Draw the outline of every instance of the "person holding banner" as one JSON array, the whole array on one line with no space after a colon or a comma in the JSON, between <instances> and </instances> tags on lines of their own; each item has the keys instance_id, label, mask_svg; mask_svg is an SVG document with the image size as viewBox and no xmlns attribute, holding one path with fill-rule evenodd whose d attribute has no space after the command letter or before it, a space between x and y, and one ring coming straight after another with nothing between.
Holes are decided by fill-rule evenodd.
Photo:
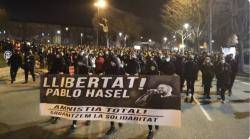
<instances>
[{"instance_id":1,"label":"person holding banner","mask_svg":"<svg viewBox=\"0 0 250 139\"><path fill-rule=\"evenodd\" d=\"M171 75L175 74L175 66L173 62L172 63L170 55L165 56L167 57L163 57L160 63L159 70L160 68L160 74L163 75Z\"/></svg>"},{"instance_id":2,"label":"person holding banner","mask_svg":"<svg viewBox=\"0 0 250 139\"><path fill-rule=\"evenodd\" d=\"M159 75L159 73L158 66L156 62L152 57L148 56L147 58L145 71L145 75ZM147 138L150 139L153 137L153 127L152 125L148 125L148 128L149 130ZM157 124L155 127L156 131L157 129L158 131L159 127Z\"/></svg>"},{"instance_id":3,"label":"person holding banner","mask_svg":"<svg viewBox=\"0 0 250 139\"><path fill-rule=\"evenodd\" d=\"M64 63L65 63L63 58L61 54L59 52L55 52L55 50L53 54L52 52L51 59L51 68L47 67L49 68L48 70L48 74L58 74L63 73L64 69ZM56 124L59 119L59 117L52 117L51 120L51 124Z\"/></svg>"},{"instance_id":4,"label":"person holding banner","mask_svg":"<svg viewBox=\"0 0 250 139\"><path fill-rule=\"evenodd\" d=\"M119 59L114 53L110 53L107 56L106 60L105 58L105 66L104 64L105 68L104 67L105 71L105 75L119 75L121 74L120 70L121 66L121 62L120 64ZM115 127L115 123L113 121L111 122L110 123L110 128L106 133L106 135L110 135L116 131ZM118 123L118 126L121 127L122 127L122 123Z\"/></svg>"},{"instance_id":5,"label":"person holding banner","mask_svg":"<svg viewBox=\"0 0 250 139\"><path fill-rule=\"evenodd\" d=\"M88 75L90 70L89 61L89 55L85 52L83 51L82 50L78 56L78 73L76 74L85 75L87 76ZM73 120L72 124L70 128L72 131L76 131L75 130L77 127L77 120ZM85 124L85 125L89 126L90 125L90 121L88 119Z\"/></svg>"}]
</instances>

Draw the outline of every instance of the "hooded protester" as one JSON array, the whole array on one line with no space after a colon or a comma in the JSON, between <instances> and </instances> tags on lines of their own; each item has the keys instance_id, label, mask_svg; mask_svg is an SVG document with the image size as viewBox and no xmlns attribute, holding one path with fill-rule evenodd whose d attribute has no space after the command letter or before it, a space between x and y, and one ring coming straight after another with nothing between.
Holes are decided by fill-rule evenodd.
<instances>
[{"instance_id":1,"label":"hooded protester","mask_svg":"<svg viewBox=\"0 0 250 139\"><path fill-rule=\"evenodd\" d=\"M25 72L25 82L23 83L28 83L28 73L30 72L32 76L34 82L35 80L34 68L35 66L35 59L33 53L32 55L32 51L28 51L28 53L27 51L24 57L24 63L23 67Z\"/></svg>"},{"instance_id":2,"label":"hooded protester","mask_svg":"<svg viewBox=\"0 0 250 139\"><path fill-rule=\"evenodd\" d=\"M192 55L187 58L187 62L185 62L184 71L184 77L187 82L187 90L186 97L185 101L187 101L187 98L190 92L191 95L191 99L190 101L191 103L194 99L194 88L195 80L197 80L198 74L198 66L196 62L194 60L194 56Z\"/></svg>"},{"instance_id":3,"label":"hooded protester","mask_svg":"<svg viewBox=\"0 0 250 139\"><path fill-rule=\"evenodd\" d=\"M160 68L159 66L160 72L160 74L163 75L171 75L175 74L175 66L173 62L172 63L171 58L168 54L166 57L163 57L160 63Z\"/></svg>"},{"instance_id":4,"label":"hooded protester","mask_svg":"<svg viewBox=\"0 0 250 139\"><path fill-rule=\"evenodd\" d=\"M22 57L19 50L15 50L14 53L14 55L13 53L8 61L8 65L10 66L10 70L11 82L12 83L14 82L16 78L16 74L17 74L19 68L22 67Z\"/></svg>"},{"instance_id":5,"label":"hooded protester","mask_svg":"<svg viewBox=\"0 0 250 139\"><path fill-rule=\"evenodd\" d=\"M138 62L136 54L131 54L133 55L130 55L128 60L127 61L125 69L125 72L130 75L138 75L140 72L141 71L139 62Z\"/></svg>"},{"instance_id":6,"label":"hooded protester","mask_svg":"<svg viewBox=\"0 0 250 139\"><path fill-rule=\"evenodd\" d=\"M202 71L203 82L204 92L205 98L210 99L211 99L210 94L210 89L212 86L212 82L214 75L214 68L212 63L210 57L206 57L203 64L202 65L201 70L202 68L201 72Z\"/></svg>"},{"instance_id":7,"label":"hooded protester","mask_svg":"<svg viewBox=\"0 0 250 139\"><path fill-rule=\"evenodd\" d=\"M229 89L230 88L231 80L231 76L232 72L231 67L227 62L226 64L225 58L222 58L218 68L218 83L219 83L221 88L220 92L221 100L222 98L222 103L226 102L225 101L225 91Z\"/></svg>"},{"instance_id":8,"label":"hooded protester","mask_svg":"<svg viewBox=\"0 0 250 139\"><path fill-rule=\"evenodd\" d=\"M88 74L89 70L89 56L86 52L82 51L81 51L79 55L77 57L77 65L78 69L77 72L78 70L77 74Z\"/></svg>"}]
</instances>

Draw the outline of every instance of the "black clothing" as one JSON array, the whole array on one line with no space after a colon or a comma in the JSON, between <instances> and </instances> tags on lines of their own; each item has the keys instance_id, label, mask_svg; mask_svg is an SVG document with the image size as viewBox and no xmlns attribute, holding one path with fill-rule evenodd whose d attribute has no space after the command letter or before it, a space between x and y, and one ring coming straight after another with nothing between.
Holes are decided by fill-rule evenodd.
<instances>
[{"instance_id":1,"label":"black clothing","mask_svg":"<svg viewBox=\"0 0 250 139\"><path fill-rule=\"evenodd\" d=\"M145 65L145 74L148 75L158 75L159 73L158 66L156 62L156 61L149 59L148 59Z\"/></svg>"},{"instance_id":2,"label":"black clothing","mask_svg":"<svg viewBox=\"0 0 250 139\"><path fill-rule=\"evenodd\" d=\"M115 56L110 56L106 58L104 64L105 74L108 75L120 75L121 73L120 68L120 64L118 58Z\"/></svg>"},{"instance_id":3,"label":"black clothing","mask_svg":"<svg viewBox=\"0 0 250 139\"><path fill-rule=\"evenodd\" d=\"M204 95L208 97L209 99L210 97L210 90L212 82L214 76L214 72L213 65L212 63L204 63L201 68L202 68L203 85L204 87Z\"/></svg>"},{"instance_id":4,"label":"black clothing","mask_svg":"<svg viewBox=\"0 0 250 139\"><path fill-rule=\"evenodd\" d=\"M184 78L187 82L187 97L189 92L190 92L193 97L194 91L194 84L196 79L197 81L198 71L198 66L194 61L190 60L189 60L185 63Z\"/></svg>"},{"instance_id":5,"label":"black clothing","mask_svg":"<svg viewBox=\"0 0 250 139\"><path fill-rule=\"evenodd\" d=\"M78 70L77 74L88 74L89 72L89 58L87 54L82 54L84 55L78 55L77 59L78 65Z\"/></svg>"},{"instance_id":6,"label":"black clothing","mask_svg":"<svg viewBox=\"0 0 250 139\"><path fill-rule=\"evenodd\" d=\"M161 64L160 65L160 71L161 75L171 75L175 74L175 66L173 62L171 61L167 62L166 60L162 60Z\"/></svg>"},{"instance_id":7,"label":"black clothing","mask_svg":"<svg viewBox=\"0 0 250 139\"><path fill-rule=\"evenodd\" d=\"M59 73L64 71L65 62L63 58L60 54L56 54L58 55L55 55L54 54L53 59L51 63L51 69L49 70L49 74L59 74Z\"/></svg>"},{"instance_id":8,"label":"black clothing","mask_svg":"<svg viewBox=\"0 0 250 139\"><path fill-rule=\"evenodd\" d=\"M131 74L129 75L134 75L140 72L140 65L138 61L136 60L138 59L133 58L131 59L130 59L127 61L125 69L126 73Z\"/></svg>"},{"instance_id":9,"label":"black clothing","mask_svg":"<svg viewBox=\"0 0 250 139\"><path fill-rule=\"evenodd\" d=\"M15 53L10 57L10 59L8 61L8 65L10 65L10 69L11 83L13 83L15 81L16 75L18 71L19 68L22 67L22 59L21 54Z\"/></svg>"},{"instance_id":10,"label":"black clothing","mask_svg":"<svg viewBox=\"0 0 250 139\"><path fill-rule=\"evenodd\" d=\"M231 67L232 74L231 75L231 81L229 87L229 89L231 92L235 79L238 72L238 63L236 59L231 59L233 60L229 61L229 63Z\"/></svg>"},{"instance_id":11,"label":"black clothing","mask_svg":"<svg viewBox=\"0 0 250 139\"><path fill-rule=\"evenodd\" d=\"M232 73L231 68L229 64L225 63L224 64L220 63L219 66L218 71L219 69L218 74L219 72L218 77L218 82L220 86L221 90L220 93L222 100L225 100L225 91L228 89L230 89L231 79L231 75Z\"/></svg>"},{"instance_id":12,"label":"black clothing","mask_svg":"<svg viewBox=\"0 0 250 139\"><path fill-rule=\"evenodd\" d=\"M29 82L28 81L28 73L30 72L32 76L34 82L35 80L35 76L34 72L35 60L34 56L30 54L26 54L24 58L24 64L25 78L25 83Z\"/></svg>"}]
</instances>

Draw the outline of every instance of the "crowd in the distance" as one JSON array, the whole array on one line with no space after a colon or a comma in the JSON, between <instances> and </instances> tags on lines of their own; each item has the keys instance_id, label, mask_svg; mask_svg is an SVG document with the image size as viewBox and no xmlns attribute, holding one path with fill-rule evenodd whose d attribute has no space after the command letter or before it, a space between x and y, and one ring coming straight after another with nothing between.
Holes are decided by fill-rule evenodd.
<instances>
[{"instance_id":1,"label":"crowd in the distance","mask_svg":"<svg viewBox=\"0 0 250 139\"><path fill-rule=\"evenodd\" d=\"M187 89L185 101L188 102L188 99L191 103L194 99L194 84L198 77L198 71L201 71L202 75L202 83L204 90L204 99L210 99L210 89L212 86L213 77L217 79L217 95L219 95L222 103L225 103L225 93L228 89L229 97L232 93L232 88L238 69L238 59L236 54L235 58L232 54L226 56L221 53L211 54L204 52L200 54L196 54L188 51L184 53L176 51L148 48L143 48L139 50L129 47L115 47L109 48L105 47L85 46L87 45L79 46L44 45L37 47L33 47L25 46L21 48L14 49L13 54L9 60L9 62L11 69L11 82L14 83L17 70L21 66L25 71L25 83L28 83L28 73L30 72L35 82L34 69L36 58L39 62L41 67L47 67L49 74L69 74L69 67L74 67L74 74L81 74L90 75L94 74L101 75L171 75L175 74L180 76L181 91L183 90L185 81ZM114 130L115 127L112 121L111 127L107 134L111 134ZM73 121L71 128L76 129L76 121ZM52 118L52 123L56 123L57 118ZM152 131L152 126L149 126L149 135ZM192 97L188 97L190 93Z\"/></svg>"}]
</instances>

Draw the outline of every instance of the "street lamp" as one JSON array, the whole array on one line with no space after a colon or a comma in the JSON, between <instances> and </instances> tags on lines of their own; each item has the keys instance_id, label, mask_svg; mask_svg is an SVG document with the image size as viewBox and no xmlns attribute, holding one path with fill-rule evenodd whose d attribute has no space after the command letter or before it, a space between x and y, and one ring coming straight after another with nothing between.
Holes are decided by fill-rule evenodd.
<instances>
[{"instance_id":1,"label":"street lamp","mask_svg":"<svg viewBox=\"0 0 250 139\"><path fill-rule=\"evenodd\" d=\"M151 39L148 40L151 44L152 40Z\"/></svg>"},{"instance_id":2,"label":"street lamp","mask_svg":"<svg viewBox=\"0 0 250 139\"><path fill-rule=\"evenodd\" d=\"M82 44L83 33L80 34L81 38L81 46Z\"/></svg>"},{"instance_id":3,"label":"street lamp","mask_svg":"<svg viewBox=\"0 0 250 139\"><path fill-rule=\"evenodd\" d=\"M96 8L97 6L97 12L98 22L97 25L98 23L97 28L97 47L99 44L99 10L101 9L105 9L107 6L107 4L105 0L99 0L95 2L94 5Z\"/></svg>"},{"instance_id":4,"label":"street lamp","mask_svg":"<svg viewBox=\"0 0 250 139\"><path fill-rule=\"evenodd\" d=\"M96 8L101 8L102 9L106 8L107 4L105 0L98 0L98 1L94 3L94 6L98 7Z\"/></svg>"},{"instance_id":5,"label":"street lamp","mask_svg":"<svg viewBox=\"0 0 250 139\"><path fill-rule=\"evenodd\" d=\"M119 37L122 37L123 33L122 35L122 32L119 32Z\"/></svg>"},{"instance_id":6,"label":"street lamp","mask_svg":"<svg viewBox=\"0 0 250 139\"><path fill-rule=\"evenodd\" d=\"M184 43L185 39L189 37L191 34L189 30L190 26L189 23L185 23L184 25L183 23L183 29L178 30L176 33L178 33L181 37L181 43L180 47L183 51L184 54L185 43L184 45Z\"/></svg>"},{"instance_id":7,"label":"street lamp","mask_svg":"<svg viewBox=\"0 0 250 139\"><path fill-rule=\"evenodd\" d=\"M70 29L67 27L65 27L65 30L68 31Z\"/></svg>"},{"instance_id":8,"label":"street lamp","mask_svg":"<svg viewBox=\"0 0 250 139\"><path fill-rule=\"evenodd\" d=\"M186 23L183 25L184 29L186 29L187 30L190 26L188 23Z\"/></svg>"},{"instance_id":9,"label":"street lamp","mask_svg":"<svg viewBox=\"0 0 250 139\"><path fill-rule=\"evenodd\" d=\"M62 33L61 32L60 30L57 30L57 33L58 35Z\"/></svg>"},{"instance_id":10,"label":"street lamp","mask_svg":"<svg viewBox=\"0 0 250 139\"><path fill-rule=\"evenodd\" d=\"M168 37L164 37L163 39L166 44L167 38Z\"/></svg>"}]
</instances>

